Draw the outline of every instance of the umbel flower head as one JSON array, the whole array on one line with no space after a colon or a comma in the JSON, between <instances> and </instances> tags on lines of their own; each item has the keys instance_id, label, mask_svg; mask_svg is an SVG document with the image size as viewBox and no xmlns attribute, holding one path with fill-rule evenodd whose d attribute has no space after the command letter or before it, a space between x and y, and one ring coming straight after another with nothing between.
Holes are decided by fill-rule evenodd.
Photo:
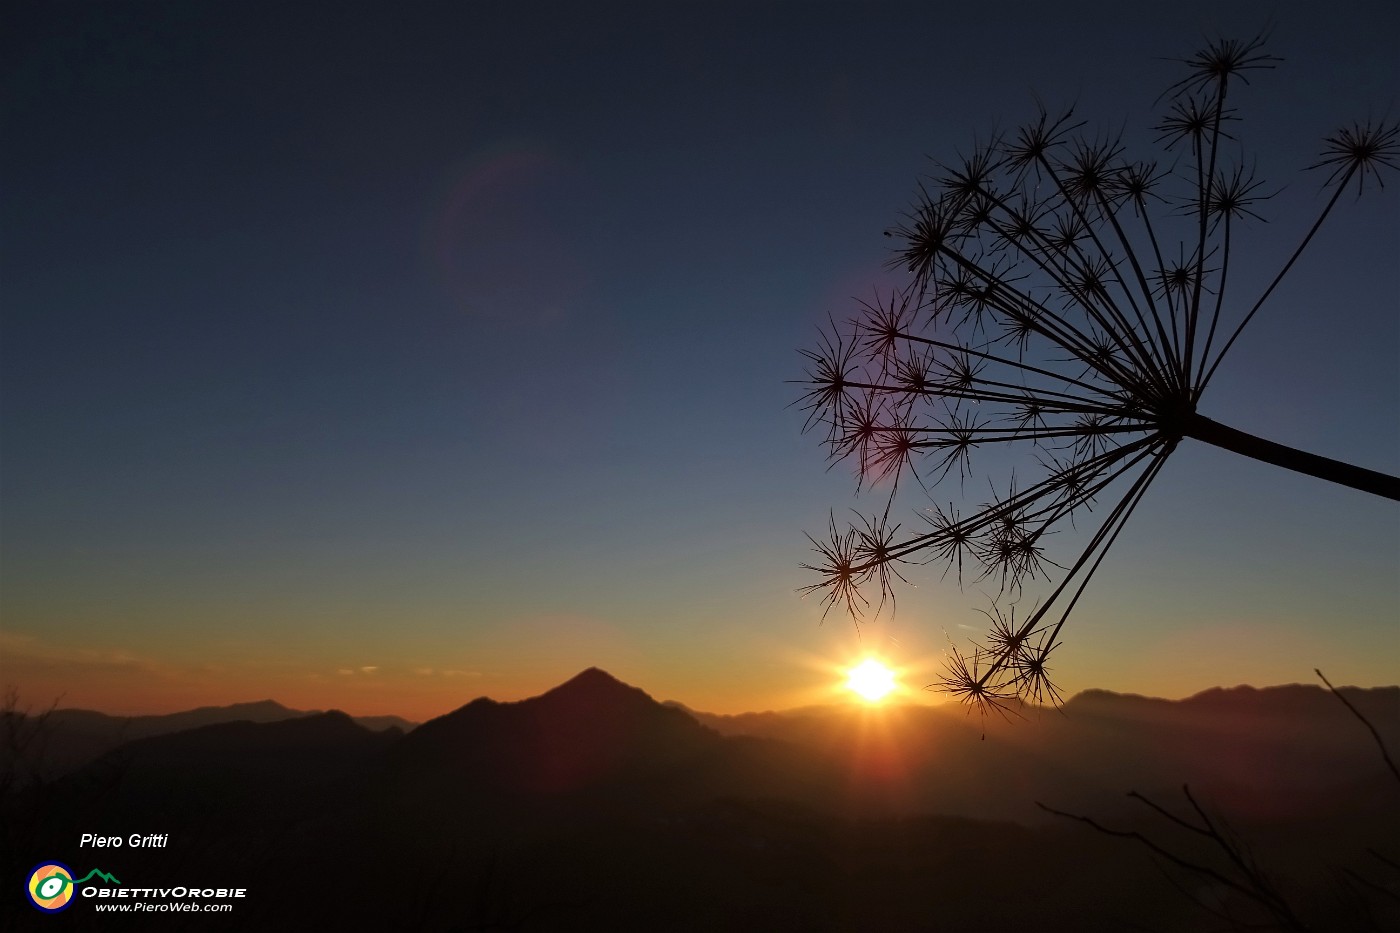
<instances>
[{"instance_id":1,"label":"umbel flower head","mask_svg":"<svg viewBox=\"0 0 1400 933\"><path fill-rule=\"evenodd\" d=\"M1344 190L1380 185L1400 154L1399 128L1390 122L1354 123L1328 137L1315 164L1332 195L1268 284L1256 294L1237 296L1230 289L1234 240L1272 195L1240 152L1232 92L1278 61L1253 40L1219 40L1183 61L1187 73L1161 96L1155 151L1140 159L1117 135L1093 132L1072 113L1040 112L1026 125L982 143L920 184L913 210L888 235L898 241L891 264L909 273L906 284L862 304L855 318L827 330L806 356L805 429L821 428L831 458L854 463L862 485L884 479L891 493L881 512L842 529L835 520L815 544L817 581L803 589L858 620L892 602L900 564L931 563L1018 597L1026 585L1043 584L1050 590L1023 619L992 604L990 635L965 650L953 649L940 688L986 711L1017 700L1058 702L1048 663L1076 603L1172 452L1187 437L1391 499L1400 499L1400 480L1264 440L1199 415L1197 407L1219 365L1329 217ZM1025 450L1023 481L969 509L934 502L910 531L890 522L890 508L902 477L912 475L924 490L972 476L975 453L994 444ZM1087 542L1078 553L1051 560L1049 544L1056 528L1071 522Z\"/></svg>"}]
</instances>

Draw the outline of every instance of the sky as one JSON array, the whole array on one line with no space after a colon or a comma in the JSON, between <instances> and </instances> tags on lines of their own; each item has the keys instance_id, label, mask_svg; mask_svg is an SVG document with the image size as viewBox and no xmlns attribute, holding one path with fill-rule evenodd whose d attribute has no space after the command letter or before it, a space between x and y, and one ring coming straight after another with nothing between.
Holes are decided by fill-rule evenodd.
<instances>
[{"instance_id":1,"label":"sky","mask_svg":"<svg viewBox=\"0 0 1400 933\"><path fill-rule=\"evenodd\" d=\"M1236 131L1278 193L1240 255L1273 271L1325 202L1313 162L1323 137L1345 123L1400 113L1400 14L1380 3L987 4L766 2L338 3L6 3L0 28L0 677L29 706L79 706L132 715L272 697L290 706L431 718L482 694L506 701L536 694L593 664L661 698L720 713L829 700L841 666L875 653L901 670L907 698L925 703L947 647L982 628L986 589L913 567L894 614L859 626L796 593L809 580L806 533L873 501L802 427L799 350L894 274L883 232L909 208L921 175L1048 102L1132 135L1156 122L1155 100L1206 36L1269 33L1268 49L1286 60L1234 98L1247 120ZM1173 697L1219 685L1309 682L1318 666L1336 683L1400 682L1400 515L1393 503L1188 441L1173 456L1065 628L1055 674L1066 694L1092 687ZM1201 403L1202 414L1266 438L1400 474L1400 177L1382 190L1344 199L1316 242L1242 339Z\"/></svg>"}]
</instances>

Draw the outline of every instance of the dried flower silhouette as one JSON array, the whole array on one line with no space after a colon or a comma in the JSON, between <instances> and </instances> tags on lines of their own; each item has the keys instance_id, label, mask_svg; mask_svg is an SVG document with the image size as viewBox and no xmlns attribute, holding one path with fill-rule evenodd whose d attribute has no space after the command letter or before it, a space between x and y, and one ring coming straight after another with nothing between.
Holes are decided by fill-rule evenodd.
<instances>
[{"instance_id":1,"label":"dried flower silhouette","mask_svg":"<svg viewBox=\"0 0 1400 933\"><path fill-rule=\"evenodd\" d=\"M1197 406L1221 363L1317 234L1345 191L1380 186L1400 155L1400 128L1393 122L1354 123L1328 138L1316 163L1332 196L1261 293L1236 298L1229 289L1236 238L1271 195L1240 152L1230 92L1276 62L1258 39L1216 41L1184 61L1187 73L1158 99L1166 111L1156 126L1159 161L1131 159L1121 136L1096 134L1069 111L1056 116L1042 108L1031 123L978 146L922 184L912 213L889 235L900 242L891 263L911 273L907 285L865 303L854 320L830 327L806 356L805 431L820 426L833 461L853 460L863 484L886 481L891 492L882 512L814 540L819 581L804 589L857 618L888 602L900 564L941 562L962 581L967 573L1015 595L1032 582L1059 581L1022 621L997 613L990 637L967 652L954 651L941 688L986 712L1012 699L1056 701L1047 661L1075 604L1172 452L1185 437L1398 501L1400 479L1267 441L1200 415ZM922 514L930 527L900 536L889 511L901 478L911 474L926 491L954 476L965 486L976 451L989 445L1016 445L1029 451L1021 482L965 511L936 503ZM1070 523L1089 540L1076 557L1055 564L1046 553L1051 533Z\"/></svg>"}]
</instances>

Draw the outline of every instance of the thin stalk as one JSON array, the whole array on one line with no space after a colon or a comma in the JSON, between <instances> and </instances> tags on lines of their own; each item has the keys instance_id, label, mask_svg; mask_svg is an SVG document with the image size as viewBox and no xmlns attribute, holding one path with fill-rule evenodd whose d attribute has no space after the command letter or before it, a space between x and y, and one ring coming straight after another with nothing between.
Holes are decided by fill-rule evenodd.
<instances>
[{"instance_id":1,"label":"thin stalk","mask_svg":"<svg viewBox=\"0 0 1400 933\"><path fill-rule=\"evenodd\" d=\"M1026 401L1028 389L1008 384L995 383L978 379L977 383L994 386L999 385L1022 390L1021 394L986 391L948 389L936 385L937 397L974 401L1001 402L1012 405L1020 405ZM846 389L867 391L875 396L925 396L930 391L901 385L848 381L843 384ZM1062 401L1056 408L1046 407L1046 411L1081 414L1122 415L1122 408L1111 408L1095 404L1088 400L1082 400L1082 404L1074 405ZM1043 395L1078 401L1077 397L1048 390L1037 389L1034 394L1036 398Z\"/></svg>"},{"instance_id":2,"label":"thin stalk","mask_svg":"<svg viewBox=\"0 0 1400 933\"><path fill-rule=\"evenodd\" d=\"M1194 290L1187 327L1187 337L1180 384L1184 387L1190 385L1200 308L1201 294L1204 284L1206 250L1208 235L1208 211L1211 193L1210 189L1215 173L1228 79L1228 75L1221 77L1216 98L1215 111L1212 122L1210 146L1210 161L1202 176L1198 159L1199 234L1197 250Z\"/></svg>"},{"instance_id":3,"label":"thin stalk","mask_svg":"<svg viewBox=\"0 0 1400 933\"><path fill-rule=\"evenodd\" d=\"M1098 558L1093 565L1095 570L1107 550L1099 551L1106 537L1110 544L1160 467L1162 461L1160 457L1135 479L1126 496L1118 502L1064 578L1047 599L1022 625L1016 633L1018 641L1029 637L1084 566L1097 552ZM1004 668L1010 649L999 652L979 681L984 686ZM1144 458L1154 453L1155 446L1161 443L1160 437L1145 439L1150 446L1136 457L1113 477L1114 480ZM1067 617L1063 616L1050 635L1049 642L1053 643Z\"/></svg>"},{"instance_id":4,"label":"thin stalk","mask_svg":"<svg viewBox=\"0 0 1400 933\"><path fill-rule=\"evenodd\" d=\"M1074 296L1089 318L1099 324L1129 356L1138 356L1137 362L1147 369L1152 370L1152 362L1142 348L1137 346L1137 340L1124 340L1124 333L1135 339L1138 335L1110 299L1104 299L1108 309L1116 313L1118 321L1110 321L1102 317L1091 297L1073 285L1063 273L1071 270L1064 270L1021 245L1018 238L1012 236L1001 226L994 221L988 221L1004 242L1009 243L1051 277L1063 291ZM1099 247L1102 256L1118 276L1118 268L1100 242L1078 205L1070 203L1056 177L1062 196L1081 220ZM1000 209L1017 221L1024 217L993 193L979 186L979 191ZM1042 250L1050 257L1055 253L1037 229L1031 224ZM1076 246L1073 251L1081 256L1080 271L1087 268L1088 256ZM1109 325L1117 322L1118 328ZM1042 158L1042 162L1048 166L1048 162ZM1119 280L1121 288L1121 274Z\"/></svg>"},{"instance_id":5,"label":"thin stalk","mask_svg":"<svg viewBox=\"0 0 1400 933\"><path fill-rule=\"evenodd\" d=\"M1012 305L1030 305L1041 311L1045 319L1037 317L1032 320L1035 327L1049 339L1071 353L1103 377L1119 385L1133 382L1134 376L1132 370L1119 366L1105 366L1103 361L1095 355L1092 341L1066 320L1029 296L1008 285L993 272L945 247L944 253L960 267L974 273L995 292L1008 293L1014 298ZM1055 322L1073 335L1072 339L1052 333L1044 323L1046 319ZM1087 312L1094 312L1093 306L1083 306ZM1104 323L1106 332L1113 333ZM1109 359L1113 363L1117 364L1117 359Z\"/></svg>"},{"instance_id":6,"label":"thin stalk","mask_svg":"<svg viewBox=\"0 0 1400 933\"><path fill-rule=\"evenodd\" d=\"M1150 453L1142 448L1161 443L1156 435L1137 439L1087 461L1078 468L1086 474L1097 479L1121 460L1135 454L1132 460L1108 477L1088 486L1078 498L1080 502L1087 501ZM914 536L890 548L884 558L853 565L852 570L861 571L891 560L900 560L936 543L947 536L946 530L941 529ZM1059 488L1065 475L1062 471L1011 497L1000 505L999 511L1013 511L1029 507ZM959 522L956 526L961 533L975 535L999 519L990 511L985 511ZM1025 515L1027 520L1033 520L1060 507L1059 503Z\"/></svg>"},{"instance_id":7,"label":"thin stalk","mask_svg":"<svg viewBox=\"0 0 1400 933\"><path fill-rule=\"evenodd\" d=\"M1162 371L1174 376L1176 375L1166 356L1168 339L1156 306L1149 283L1138 259L1132 243L1126 232L1117 220L1116 214L1103 196L1099 195L1100 211L1107 217L1114 229L1130 261L1161 341L1160 346L1150 339L1150 332L1147 324L1130 293L1128 297L1136 315L1143 328L1148 344L1153 350ZM1121 286L1127 292L1126 284Z\"/></svg>"},{"instance_id":8,"label":"thin stalk","mask_svg":"<svg viewBox=\"0 0 1400 933\"><path fill-rule=\"evenodd\" d=\"M1231 214L1227 211L1224 218L1223 255L1219 281L1217 287L1216 301L1207 337L1200 358L1200 370L1198 377L1204 374L1211 348L1219 321L1225 293L1230 257L1231 231ZM1198 399L1203 386L1199 380L1193 390L1193 398Z\"/></svg>"},{"instance_id":9,"label":"thin stalk","mask_svg":"<svg viewBox=\"0 0 1400 933\"><path fill-rule=\"evenodd\" d=\"M962 446L964 441L959 435L965 433L974 438L977 445L997 443L1039 442L1059 438L1081 438L1087 435L1108 435L1130 433L1142 433L1152 430L1150 425L1133 426L1086 429L1067 429L1033 433L1023 432L1018 429L1005 429L1006 433L999 433L995 436L986 436L988 432L1002 430L972 428L964 429L950 428L925 430L947 435L946 439L927 441L911 441L908 445L909 449L936 450Z\"/></svg>"},{"instance_id":10,"label":"thin stalk","mask_svg":"<svg viewBox=\"0 0 1400 933\"><path fill-rule=\"evenodd\" d=\"M1018 634L1024 637L1031 633L1091 557L1096 557L1086 577L1082 579L1070 603L1051 632L1048 641L1053 645L1072 608L1114 541L1149 485L1160 470L1164 458L1158 455L1153 461L1133 482L1124 498L1119 501L1066 576L1056 589ZM1154 453L1155 448L1149 448L1138 459Z\"/></svg>"},{"instance_id":11,"label":"thin stalk","mask_svg":"<svg viewBox=\"0 0 1400 933\"><path fill-rule=\"evenodd\" d=\"M1095 227L1076 200L1070 195L1053 166L1045 156L1041 155L1038 160L1054 183L1061 198L1083 225L1084 230L1097 248L1101 257L1117 272L1117 268L1109 252L1100 240ZM1126 350L1124 333L1135 343L1141 338L1112 302L1108 302L1109 309L1116 315L1121 326L1121 333L1100 315L1097 308L1093 303L1081 299L1081 305L1088 315L1102 327ZM1139 348L1140 360L1147 369L1151 369L1148 353ZM1077 245L1072 248L1087 262L1088 253L1082 250Z\"/></svg>"},{"instance_id":12,"label":"thin stalk","mask_svg":"<svg viewBox=\"0 0 1400 933\"><path fill-rule=\"evenodd\" d=\"M1292 267L1311 241L1335 205L1356 169L1353 165L1340 180L1333 195L1308 232L1288 260L1237 326L1205 375L1196 391L1196 398L1200 397L1213 374L1240 334Z\"/></svg>"},{"instance_id":13,"label":"thin stalk","mask_svg":"<svg viewBox=\"0 0 1400 933\"><path fill-rule=\"evenodd\" d=\"M1180 355L1181 349L1178 327L1176 303L1170 290L1165 290L1164 299L1167 305L1168 319L1171 326L1171 342L1174 359ZM1139 204L1143 225L1148 235L1152 247L1157 269L1162 270L1165 266L1158 239L1152 226L1150 216L1144 200Z\"/></svg>"},{"instance_id":14,"label":"thin stalk","mask_svg":"<svg viewBox=\"0 0 1400 933\"><path fill-rule=\"evenodd\" d=\"M1088 390L1096 394L1103 394L1103 386L1096 386L1071 377L1032 365L976 350L969 346L942 341L910 334L900 333L900 337L910 342L927 345L957 353L965 353L972 356L1040 375Z\"/></svg>"}]
</instances>

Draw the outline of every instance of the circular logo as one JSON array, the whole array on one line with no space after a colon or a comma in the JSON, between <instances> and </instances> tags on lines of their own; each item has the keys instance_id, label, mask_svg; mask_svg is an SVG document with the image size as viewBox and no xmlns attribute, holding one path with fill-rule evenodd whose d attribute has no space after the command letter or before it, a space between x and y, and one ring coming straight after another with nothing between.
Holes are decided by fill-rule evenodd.
<instances>
[{"instance_id":1,"label":"circular logo","mask_svg":"<svg viewBox=\"0 0 1400 933\"><path fill-rule=\"evenodd\" d=\"M37 866L29 876L26 888L29 899L36 908L47 913L55 913L63 910L70 906L74 897L74 888L71 869L61 863L55 862L45 862Z\"/></svg>"}]
</instances>

